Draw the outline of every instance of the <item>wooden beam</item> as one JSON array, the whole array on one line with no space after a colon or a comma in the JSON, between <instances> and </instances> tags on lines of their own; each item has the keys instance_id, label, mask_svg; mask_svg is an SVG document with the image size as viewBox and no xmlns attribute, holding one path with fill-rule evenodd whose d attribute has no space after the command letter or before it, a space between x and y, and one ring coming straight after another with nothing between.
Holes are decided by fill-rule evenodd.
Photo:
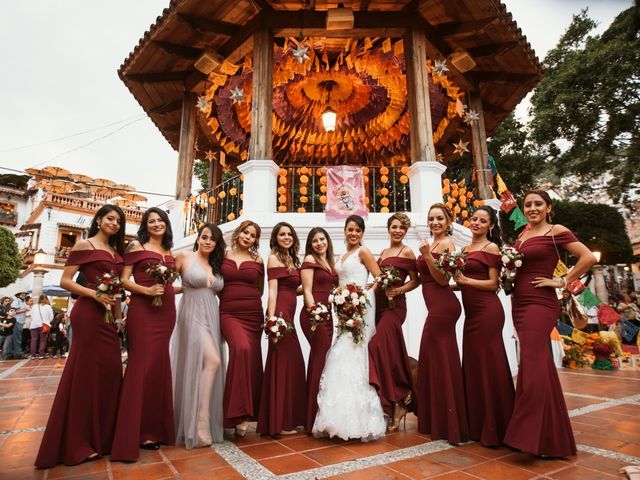
<instances>
[{"instance_id":1,"label":"wooden beam","mask_svg":"<svg viewBox=\"0 0 640 480\"><path fill-rule=\"evenodd\" d=\"M182 113L178 154L179 154L177 171L176 188L176 200L184 200L191 192L191 184L195 154L194 148L196 133L196 95L192 92L185 92L182 101Z\"/></svg>"},{"instance_id":2,"label":"wooden beam","mask_svg":"<svg viewBox=\"0 0 640 480\"><path fill-rule=\"evenodd\" d=\"M125 77L128 80L134 81L138 83L174 83L178 82L182 83L193 71L177 71L175 72L161 72L139 73L126 74Z\"/></svg>"},{"instance_id":3,"label":"wooden beam","mask_svg":"<svg viewBox=\"0 0 640 480\"><path fill-rule=\"evenodd\" d=\"M512 41L514 42L497 43L495 44L485 45L466 50L474 59L482 57L497 56L501 55L519 46L519 42Z\"/></svg>"},{"instance_id":4,"label":"wooden beam","mask_svg":"<svg viewBox=\"0 0 640 480\"><path fill-rule=\"evenodd\" d=\"M169 103L155 107L150 110L150 114L165 114L174 112L182 108L183 99L179 99Z\"/></svg>"},{"instance_id":5,"label":"wooden beam","mask_svg":"<svg viewBox=\"0 0 640 480\"><path fill-rule=\"evenodd\" d=\"M202 54L203 50L197 48L165 42L153 40L151 43L166 53L177 57L186 59L191 60L195 60Z\"/></svg>"},{"instance_id":6,"label":"wooden beam","mask_svg":"<svg viewBox=\"0 0 640 480\"><path fill-rule=\"evenodd\" d=\"M489 199L493 197L491 189L491 172L488 166L488 153L482 99L478 93L473 92L469 94L469 109L478 113L479 120L471 123L471 136L473 161L476 171L476 175L478 186L478 191L481 199Z\"/></svg>"},{"instance_id":7,"label":"wooden beam","mask_svg":"<svg viewBox=\"0 0 640 480\"><path fill-rule=\"evenodd\" d=\"M237 51L244 51L243 47L251 41L254 34L263 23L264 19L262 14L258 14L251 19L243 28L236 32L237 33L218 49L218 53L230 61L233 62L237 60Z\"/></svg>"},{"instance_id":8,"label":"wooden beam","mask_svg":"<svg viewBox=\"0 0 640 480\"><path fill-rule=\"evenodd\" d=\"M537 80L539 78L538 74L522 73L513 73L502 71L497 71L493 72L487 71L477 71L469 72L469 76L479 83L525 83Z\"/></svg>"},{"instance_id":9,"label":"wooden beam","mask_svg":"<svg viewBox=\"0 0 640 480\"><path fill-rule=\"evenodd\" d=\"M197 91L199 92L203 90L204 84L208 76L197 70L193 70L189 76L185 79L184 83L186 91Z\"/></svg>"},{"instance_id":10,"label":"wooden beam","mask_svg":"<svg viewBox=\"0 0 640 480\"><path fill-rule=\"evenodd\" d=\"M186 25L195 32L206 34L215 34L229 36L233 36L243 26L228 22L217 20L206 19L199 17L181 13L177 13L177 17L179 21Z\"/></svg>"},{"instance_id":11,"label":"wooden beam","mask_svg":"<svg viewBox=\"0 0 640 480\"><path fill-rule=\"evenodd\" d=\"M410 29L404 39L404 46L408 94L407 99L410 124L411 159L412 163L423 161L436 161L433 135L426 63L427 40L424 31L415 29Z\"/></svg>"},{"instance_id":12,"label":"wooden beam","mask_svg":"<svg viewBox=\"0 0 640 480\"><path fill-rule=\"evenodd\" d=\"M492 104L485 101L483 101L483 111L489 114L492 114L505 115L509 114L511 110L508 110L498 105Z\"/></svg>"},{"instance_id":13,"label":"wooden beam","mask_svg":"<svg viewBox=\"0 0 640 480\"><path fill-rule=\"evenodd\" d=\"M476 35L482 32L484 28L490 25L500 17L496 15L497 16L491 16L483 19L466 22L452 22L440 24L436 27L436 31L439 37L470 36Z\"/></svg>"},{"instance_id":14,"label":"wooden beam","mask_svg":"<svg viewBox=\"0 0 640 480\"><path fill-rule=\"evenodd\" d=\"M253 70L251 112L251 128L249 150L249 160L272 160L272 109L273 83L272 78L274 45L272 32L265 26L261 26L253 36Z\"/></svg>"}]
</instances>

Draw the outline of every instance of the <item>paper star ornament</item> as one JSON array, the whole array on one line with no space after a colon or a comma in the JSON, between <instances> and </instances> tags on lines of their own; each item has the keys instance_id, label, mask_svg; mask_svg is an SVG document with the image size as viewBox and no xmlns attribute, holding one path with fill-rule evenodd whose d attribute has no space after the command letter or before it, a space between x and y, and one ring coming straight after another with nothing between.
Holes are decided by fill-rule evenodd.
<instances>
[{"instance_id":1,"label":"paper star ornament","mask_svg":"<svg viewBox=\"0 0 640 480\"><path fill-rule=\"evenodd\" d=\"M244 91L238 87L235 87L232 91L230 97L234 104L244 101L245 95Z\"/></svg>"},{"instance_id":2,"label":"paper star ornament","mask_svg":"<svg viewBox=\"0 0 640 480\"><path fill-rule=\"evenodd\" d=\"M437 60L434 62L433 73L439 75L444 75L449 69L446 64L446 60Z\"/></svg>"},{"instance_id":3,"label":"paper star ornament","mask_svg":"<svg viewBox=\"0 0 640 480\"><path fill-rule=\"evenodd\" d=\"M205 159L210 162L214 160L215 160L215 154L213 151L209 150L208 150L205 155Z\"/></svg>"},{"instance_id":4,"label":"paper star ornament","mask_svg":"<svg viewBox=\"0 0 640 480\"><path fill-rule=\"evenodd\" d=\"M202 112L203 112L208 109L211 109L212 104L211 103L211 102L207 100L205 96L199 96L196 104L197 108Z\"/></svg>"},{"instance_id":5,"label":"paper star ornament","mask_svg":"<svg viewBox=\"0 0 640 480\"><path fill-rule=\"evenodd\" d=\"M299 44L292 52L293 57L300 63L304 63L305 61L310 59L311 58L307 55L308 47L303 47Z\"/></svg>"},{"instance_id":6,"label":"paper star ornament","mask_svg":"<svg viewBox=\"0 0 640 480\"><path fill-rule=\"evenodd\" d=\"M479 119L479 115L476 111L472 110L468 110L464 115L463 120L467 125L471 125L473 123L477 122Z\"/></svg>"},{"instance_id":7,"label":"paper star ornament","mask_svg":"<svg viewBox=\"0 0 640 480\"><path fill-rule=\"evenodd\" d=\"M457 143L453 143L454 149L454 154L459 154L457 155L462 156L465 152L469 152L469 150L467 147L469 144L469 142L463 142L461 138Z\"/></svg>"}]
</instances>

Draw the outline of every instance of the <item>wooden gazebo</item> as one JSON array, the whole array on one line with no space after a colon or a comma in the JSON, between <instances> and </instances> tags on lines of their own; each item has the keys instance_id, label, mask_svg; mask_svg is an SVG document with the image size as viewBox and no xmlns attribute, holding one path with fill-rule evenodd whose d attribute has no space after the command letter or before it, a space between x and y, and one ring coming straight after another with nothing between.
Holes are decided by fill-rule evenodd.
<instances>
[{"instance_id":1,"label":"wooden gazebo","mask_svg":"<svg viewBox=\"0 0 640 480\"><path fill-rule=\"evenodd\" d=\"M440 196L439 179L447 159L461 151L453 147L470 141L480 198L490 198L486 138L541 79L542 69L527 40L499 0L383 0L357 0L341 3L316 0L172 0L118 70L122 80L173 148L179 152L176 199L189 197L194 159L207 157L213 163L212 185L220 180L222 166L238 166L244 175L244 190L272 188L273 200L244 198L244 211L275 210L278 167L353 163L374 167L410 167L411 199L421 205ZM324 110L334 110L338 116L335 131L325 131L320 117Z\"/></svg>"}]
</instances>

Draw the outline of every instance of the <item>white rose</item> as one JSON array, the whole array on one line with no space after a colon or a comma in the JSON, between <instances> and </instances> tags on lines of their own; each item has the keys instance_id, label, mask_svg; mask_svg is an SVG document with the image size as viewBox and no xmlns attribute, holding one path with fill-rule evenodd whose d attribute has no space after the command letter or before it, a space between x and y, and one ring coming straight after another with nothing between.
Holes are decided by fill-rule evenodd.
<instances>
[{"instance_id":1,"label":"white rose","mask_svg":"<svg viewBox=\"0 0 640 480\"><path fill-rule=\"evenodd\" d=\"M108 286L105 284L99 284L97 288L99 288L97 289L103 292L106 292L108 290Z\"/></svg>"},{"instance_id":2,"label":"white rose","mask_svg":"<svg viewBox=\"0 0 640 480\"><path fill-rule=\"evenodd\" d=\"M277 325L275 323L274 325L270 327L270 330L275 333L278 332L279 329Z\"/></svg>"},{"instance_id":3,"label":"white rose","mask_svg":"<svg viewBox=\"0 0 640 480\"><path fill-rule=\"evenodd\" d=\"M351 327L355 324L354 323L353 319L349 319L345 324L347 327Z\"/></svg>"},{"instance_id":4,"label":"white rose","mask_svg":"<svg viewBox=\"0 0 640 480\"><path fill-rule=\"evenodd\" d=\"M508 256L507 255L503 255L501 258L502 263L504 264L508 264L510 260Z\"/></svg>"},{"instance_id":5,"label":"white rose","mask_svg":"<svg viewBox=\"0 0 640 480\"><path fill-rule=\"evenodd\" d=\"M337 305L341 305L345 303L345 298L341 296L337 297L336 296L335 303Z\"/></svg>"},{"instance_id":6,"label":"white rose","mask_svg":"<svg viewBox=\"0 0 640 480\"><path fill-rule=\"evenodd\" d=\"M354 298L353 300L352 298L352 303L355 307L356 306L360 304L360 300L358 298Z\"/></svg>"},{"instance_id":7,"label":"white rose","mask_svg":"<svg viewBox=\"0 0 640 480\"><path fill-rule=\"evenodd\" d=\"M163 274L167 271L167 267L164 265L159 265L157 269L161 274Z\"/></svg>"},{"instance_id":8,"label":"white rose","mask_svg":"<svg viewBox=\"0 0 640 480\"><path fill-rule=\"evenodd\" d=\"M351 292L350 298L354 300L358 298L358 294L357 292L353 292L352 294Z\"/></svg>"},{"instance_id":9,"label":"white rose","mask_svg":"<svg viewBox=\"0 0 640 480\"><path fill-rule=\"evenodd\" d=\"M516 268L520 268L522 265L522 260L516 260L514 263L514 264Z\"/></svg>"}]
</instances>

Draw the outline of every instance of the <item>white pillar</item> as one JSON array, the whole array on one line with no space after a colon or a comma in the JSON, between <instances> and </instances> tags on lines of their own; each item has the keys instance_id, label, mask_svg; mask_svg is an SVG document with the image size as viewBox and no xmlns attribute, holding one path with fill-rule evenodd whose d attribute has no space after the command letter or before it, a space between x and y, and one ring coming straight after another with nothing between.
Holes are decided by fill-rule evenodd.
<instances>
[{"instance_id":1,"label":"white pillar","mask_svg":"<svg viewBox=\"0 0 640 480\"><path fill-rule=\"evenodd\" d=\"M32 298L34 298L34 302L37 303L39 296L42 294L44 281L44 276L47 272L46 270L40 269L33 270L33 275Z\"/></svg>"},{"instance_id":2,"label":"white pillar","mask_svg":"<svg viewBox=\"0 0 640 480\"><path fill-rule=\"evenodd\" d=\"M249 160L239 165L238 169L243 176L243 185L242 189L243 197L243 201L242 205L243 215L251 215L265 213L275 213L277 204L277 188L278 166L271 160Z\"/></svg>"},{"instance_id":3,"label":"white pillar","mask_svg":"<svg viewBox=\"0 0 640 480\"><path fill-rule=\"evenodd\" d=\"M442 175L447 167L437 161L419 161L412 164L409 169L411 206L412 212L420 215L420 218L424 218L431 204L442 202Z\"/></svg>"},{"instance_id":4,"label":"white pillar","mask_svg":"<svg viewBox=\"0 0 640 480\"><path fill-rule=\"evenodd\" d=\"M603 271L603 267L600 265L594 265L592 268L593 272L595 287L595 292L597 297L607 306L609 302L608 293L604 276Z\"/></svg>"},{"instance_id":5,"label":"white pillar","mask_svg":"<svg viewBox=\"0 0 640 480\"><path fill-rule=\"evenodd\" d=\"M171 199L157 206L159 208L166 211L169 217L173 234L174 242L175 242L185 237L185 225L186 215L184 211L185 200Z\"/></svg>"},{"instance_id":6,"label":"white pillar","mask_svg":"<svg viewBox=\"0 0 640 480\"><path fill-rule=\"evenodd\" d=\"M500 222L500 218L499 214L501 209L502 202L497 198L489 198L491 199L486 199L484 200L484 204L493 208L497 212L498 216L498 222Z\"/></svg>"}]
</instances>

